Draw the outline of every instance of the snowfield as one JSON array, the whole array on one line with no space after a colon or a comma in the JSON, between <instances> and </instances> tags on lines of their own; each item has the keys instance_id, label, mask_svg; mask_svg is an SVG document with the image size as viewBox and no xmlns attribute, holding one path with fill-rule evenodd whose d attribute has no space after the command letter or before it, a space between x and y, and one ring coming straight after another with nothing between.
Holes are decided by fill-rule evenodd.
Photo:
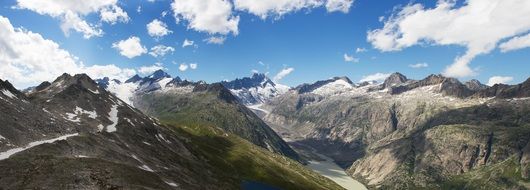
<instances>
[{"instance_id":1,"label":"snowfield","mask_svg":"<svg viewBox=\"0 0 530 190\"><path fill-rule=\"evenodd\" d=\"M53 143L57 141L64 140L65 140L70 137L76 136L80 135L77 133L73 133L75 134L70 134L58 137L53 139L38 141L32 142L27 145L26 146L12 149L0 153L0 160L2 160L6 159L15 154L31 148L39 145L49 143Z\"/></svg>"}]
</instances>

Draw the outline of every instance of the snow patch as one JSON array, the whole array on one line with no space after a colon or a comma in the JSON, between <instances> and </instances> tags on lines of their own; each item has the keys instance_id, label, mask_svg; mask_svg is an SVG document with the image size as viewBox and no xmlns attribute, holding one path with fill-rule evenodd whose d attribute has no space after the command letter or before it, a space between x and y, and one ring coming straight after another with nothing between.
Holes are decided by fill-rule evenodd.
<instances>
[{"instance_id":1,"label":"snow patch","mask_svg":"<svg viewBox=\"0 0 530 190\"><path fill-rule=\"evenodd\" d=\"M65 140L70 137L76 136L80 135L77 133L73 133L75 134L70 134L58 137L53 139L37 141L29 143L29 144L23 147L16 148L5 151L0 153L0 160L3 160L8 158L14 154L18 153L33 147L43 144L49 143L53 143L57 141L64 140Z\"/></svg>"},{"instance_id":2,"label":"snow patch","mask_svg":"<svg viewBox=\"0 0 530 190\"><path fill-rule=\"evenodd\" d=\"M261 108L261 106L264 104L254 104L256 105L252 105L246 106L250 109L255 110L263 112L267 114L269 114L269 111Z\"/></svg>"},{"instance_id":3,"label":"snow patch","mask_svg":"<svg viewBox=\"0 0 530 190\"><path fill-rule=\"evenodd\" d=\"M320 95L330 95L344 92L349 91L353 88L353 85L346 81L341 79L338 79L334 81L324 85L314 90L313 89L313 93Z\"/></svg>"},{"instance_id":4,"label":"snow patch","mask_svg":"<svg viewBox=\"0 0 530 190\"><path fill-rule=\"evenodd\" d=\"M1 93L8 97L12 99L17 99L17 98L11 91L4 89L2 89Z\"/></svg>"},{"instance_id":5,"label":"snow patch","mask_svg":"<svg viewBox=\"0 0 530 190\"><path fill-rule=\"evenodd\" d=\"M158 83L160 86L162 91L164 91L166 89L166 85L171 81L174 79L168 77L166 78L164 78L158 81Z\"/></svg>"},{"instance_id":6,"label":"snow patch","mask_svg":"<svg viewBox=\"0 0 530 190\"><path fill-rule=\"evenodd\" d=\"M112 124L107 126L106 129L106 131L110 133L111 132L115 132L117 130L116 127L116 126L118 123L119 118L118 117L118 105L113 105L110 112L109 113L109 120L111 120Z\"/></svg>"},{"instance_id":7,"label":"snow patch","mask_svg":"<svg viewBox=\"0 0 530 190\"><path fill-rule=\"evenodd\" d=\"M165 141L166 143L170 143L172 142L164 138L161 134L157 134L156 137L160 142Z\"/></svg>"},{"instance_id":8,"label":"snow patch","mask_svg":"<svg viewBox=\"0 0 530 190\"><path fill-rule=\"evenodd\" d=\"M144 164L145 165L139 166L140 169L151 172L154 172L154 170L153 170L148 166Z\"/></svg>"},{"instance_id":9,"label":"snow patch","mask_svg":"<svg viewBox=\"0 0 530 190\"><path fill-rule=\"evenodd\" d=\"M165 183L173 187L178 187L179 185L173 182L164 181Z\"/></svg>"}]
</instances>

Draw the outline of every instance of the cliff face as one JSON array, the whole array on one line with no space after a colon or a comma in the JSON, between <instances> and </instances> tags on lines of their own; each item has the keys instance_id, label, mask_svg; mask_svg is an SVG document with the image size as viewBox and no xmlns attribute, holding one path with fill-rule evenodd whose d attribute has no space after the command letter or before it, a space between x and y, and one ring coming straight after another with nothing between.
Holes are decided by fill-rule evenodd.
<instances>
[{"instance_id":1,"label":"cliff face","mask_svg":"<svg viewBox=\"0 0 530 190\"><path fill-rule=\"evenodd\" d=\"M419 81L395 80L397 85L361 86L347 92L330 96L323 96L312 93L289 92L273 100L263 108L271 111L264 118L269 124L279 130L281 135L299 143L303 143L332 158L343 167L347 168L350 175L372 188L459 188L476 184L483 184L490 188L514 188L522 186L528 181L528 162L530 131L530 99L519 96L513 99L485 97L480 97L476 95L495 87L484 89L470 89L455 79L433 75ZM510 86L505 89L518 89L517 94L524 94L523 85ZM505 173L493 172L481 172L493 167L499 168ZM393 93L393 89L405 89L397 93Z\"/></svg>"}]
</instances>

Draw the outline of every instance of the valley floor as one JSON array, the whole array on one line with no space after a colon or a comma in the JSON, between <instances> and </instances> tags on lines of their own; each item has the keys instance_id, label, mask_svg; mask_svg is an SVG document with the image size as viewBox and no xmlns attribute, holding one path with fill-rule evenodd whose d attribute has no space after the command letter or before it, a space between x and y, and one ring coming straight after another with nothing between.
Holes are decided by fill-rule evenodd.
<instances>
[{"instance_id":1,"label":"valley floor","mask_svg":"<svg viewBox=\"0 0 530 190\"><path fill-rule=\"evenodd\" d=\"M354 179L346 173L344 169L339 166L330 158L318 153L315 149L298 141L293 140L299 137L287 128L282 126L274 126L269 124L273 130L277 133L299 154L310 162L305 166L325 177L330 179L342 187L348 190L363 190L367 189L363 184ZM252 106L248 106L251 110L255 112L260 118L268 112L260 107L262 105L260 104Z\"/></svg>"}]
</instances>

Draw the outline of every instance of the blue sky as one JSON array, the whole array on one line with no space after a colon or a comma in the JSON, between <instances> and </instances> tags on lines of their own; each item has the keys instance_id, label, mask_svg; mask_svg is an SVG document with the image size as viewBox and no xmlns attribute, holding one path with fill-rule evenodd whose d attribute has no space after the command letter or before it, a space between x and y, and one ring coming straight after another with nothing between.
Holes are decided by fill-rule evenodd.
<instances>
[{"instance_id":1,"label":"blue sky","mask_svg":"<svg viewBox=\"0 0 530 190\"><path fill-rule=\"evenodd\" d=\"M6 0L0 2L0 16L7 18L14 28L24 28L25 34L30 31L54 42L62 49L77 57L76 64L84 63L81 70L94 65L113 65L122 69L127 68L137 73L141 67L152 66L164 67L170 75L195 80L203 80L210 82L233 79L251 75L252 70L267 73L272 78L283 69L293 68L293 71L281 79L280 83L292 86L338 76L347 76L356 82L367 76L377 73L387 74L393 72L400 72L411 78L420 79L430 74L443 73L464 80L475 78L485 83L493 76L506 77L501 82L513 84L526 80L530 75L530 48L520 47L501 52L500 45L516 37L524 37L528 32L530 26L513 29L499 29L503 31L518 31L501 36L493 36L496 46L491 50L480 49L466 65L472 72L455 72L444 73L449 65L454 64L456 58L470 52L479 42L471 37L464 42L454 42L455 35L447 37L443 34L419 36L420 41L401 42L397 39L395 43L381 45L382 39L369 40L368 32L384 28L384 24L399 23L412 15L405 15L393 20L390 16L399 17L399 12L418 4L423 7L415 7L415 13L438 8L442 6L434 1L372 1L366 0L344 1L352 5L345 11L331 11L324 5L316 5L304 7L298 10L287 10L283 13L269 11L265 18L249 10L235 10L236 2L228 1L233 7L230 13L232 17L239 17L236 36L233 31L227 33L204 31L189 26L192 21L181 17L177 24L170 0L144 1L119 1L114 4L127 13L128 21L111 24L102 21L98 10L87 13L79 13L79 17L104 32L101 36L84 37L82 32L71 30L64 31L60 28L64 21L64 17L42 12L39 8L25 7L19 3L25 1L31 3L32 0ZM139 38L141 44L148 52L131 58L122 55L113 44L134 36ZM170 33L161 37L149 36L146 25L155 19L165 23ZM148 51L157 44L173 47L174 51L160 57L151 56ZM207 43L206 39L213 36L227 38L222 44ZM471 7L471 3L459 2L448 9L455 10ZM14 74L0 72L0 79L18 80ZM182 44L185 39L193 41L196 47L190 46L183 48ZM34 80L17 83L21 87L35 84ZM518 11L523 15L528 13L528 5L521 5L523 10ZM403 34L415 34L411 29L402 27ZM187 65L188 69L184 71L178 70L181 64ZM0 60L0 65L9 63L10 59ZM33 69L26 69L23 74L30 75ZM352 57L355 61L345 61L345 56ZM202 1L184 0L188 3L197 3ZM413 26L424 26L421 20ZM432 28L427 30L444 30L448 28ZM190 69L190 64L198 64L195 69ZM424 66L420 68L412 68L411 65ZM483 34L485 38L493 35ZM161 16L165 10L167 15ZM358 48L366 50L358 52ZM212 2L223 0L208 0Z\"/></svg>"}]
</instances>

